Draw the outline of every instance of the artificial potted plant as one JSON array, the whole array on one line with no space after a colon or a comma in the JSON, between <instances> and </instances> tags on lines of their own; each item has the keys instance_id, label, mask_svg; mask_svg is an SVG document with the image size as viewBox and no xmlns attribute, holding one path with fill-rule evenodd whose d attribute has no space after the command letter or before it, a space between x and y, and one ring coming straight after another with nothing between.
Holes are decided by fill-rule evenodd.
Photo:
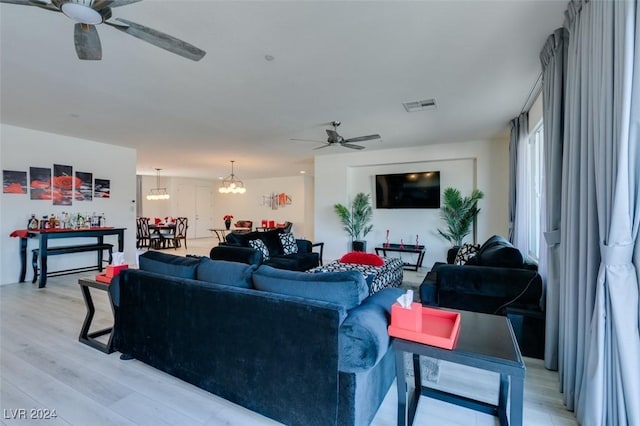
<instances>
[{"instance_id":1,"label":"artificial potted plant","mask_svg":"<svg viewBox=\"0 0 640 426\"><path fill-rule=\"evenodd\" d=\"M440 211L440 215L447 225L447 230L437 229L440 235L453 244L452 250L457 251L462 244L462 240L470 233L472 225L480 210L477 206L478 201L484 197L483 192L477 189L473 190L470 196L462 197L461 193L457 188L449 187L443 191L443 201Z\"/></svg>"},{"instance_id":2,"label":"artificial potted plant","mask_svg":"<svg viewBox=\"0 0 640 426\"><path fill-rule=\"evenodd\" d=\"M373 225L369 224L372 218L372 209L370 201L370 194L357 193L352 202L350 209L339 203L335 204L334 208L344 226L344 230L352 237L352 251L366 251L366 242L364 238L372 229Z\"/></svg>"}]
</instances>

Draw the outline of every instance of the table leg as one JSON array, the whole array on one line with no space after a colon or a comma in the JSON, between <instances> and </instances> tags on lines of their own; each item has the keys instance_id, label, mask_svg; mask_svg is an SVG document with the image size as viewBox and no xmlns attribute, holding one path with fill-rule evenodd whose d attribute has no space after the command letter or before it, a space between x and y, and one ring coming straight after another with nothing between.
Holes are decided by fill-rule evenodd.
<instances>
[{"instance_id":1,"label":"table leg","mask_svg":"<svg viewBox=\"0 0 640 426\"><path fill-rule=\"evenodd\" d=\"M48 254L47 250L48 242L47 234L45 233L39 235L39 249L40 267L39 288L43 288L46 287L47 277L47 260Z\"/></svg>"},{"instance_id":2,"label":"table leg","mask_svg":"<svg viewBox=\"0 0 640 426\"><path fill-rule=\"evenodd\" d=\"M20 277L19 282L21 283L25 281L26 273L27 252L27 248L28 238L20 238L20 256L21 264Z\"/></svg>"},{"instance_id":3,"label":"table leg","mask_svg":"<svg viewBox=\"0 0 640 426\"><path fill-rule=\"evenodd\" d=\"M395 353L396 363L396 374L397 396L398 403L397 420L397 426L405 426L407 423L407 388L404 365L404 352L396 349Z\"/></svg>"},{"instance_id":4,"label":"table leg","mask_svg":"<svg viewBox=\"0 0 640 426\"><path fill-rule=\"evenodd\" d=\"M98 268L99 272L102 272L103 268L103 250L98 250L97 255L98 264ZM98 244L102 245L104 242L104 237L102 236L98 236L97 239Z\"/></svg>"},{"instance_id":5,"label":"table leg","mask_svg":"<svg viewBox=\"0 0 640 426\"><path fill-rule=\"evenodd\" d=\"M523 405L524 383L524 378L511 376L510 385L510 405L509 426L522 426L523 422Z\"/></svg>"},{"instance_id":6,"label":"table leg","mask_svg":"<svg viewBox=\"0 0 640 426\"><path fill-rule=\"evenodd\" d=\"M113 337L113 328L110 327L90 333L89 331L95 312L95 308L90 291L89 287L85 285L81 285L82 294L86 305L87 311L79 336L79 341L103 352L109 354L113 352L113 345L112 341ZM104 335L110 333L111 333L106 344L103 344L94 338ZM113 305L111 300L111 296L107 290L109 301L112 310L113 312Z\"/></svg>"}]
</instances>

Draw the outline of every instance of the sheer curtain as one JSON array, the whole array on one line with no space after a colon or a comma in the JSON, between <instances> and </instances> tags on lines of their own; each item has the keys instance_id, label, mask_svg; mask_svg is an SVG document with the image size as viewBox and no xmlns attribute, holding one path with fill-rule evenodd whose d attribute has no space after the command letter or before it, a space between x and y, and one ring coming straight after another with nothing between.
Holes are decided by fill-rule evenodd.
<instances>
[{"instance_id":1,"label":"sheer curtain","mask_svg":"<svg viewBox=\"0 0 640 426\"><path fill-rule=\"evenodd\" d=\"M640 258L638 230L640 226L640 69L640 36L637 28L640 23L637 1L598 1L572 0L568 6L566 27L569 33L566 79L560 227L560 249L559 336L559 360L560 378L567 406L575 410L580 424L589 425L640 424L640 328L637 265Z\"/></svg>"}]
</instances>

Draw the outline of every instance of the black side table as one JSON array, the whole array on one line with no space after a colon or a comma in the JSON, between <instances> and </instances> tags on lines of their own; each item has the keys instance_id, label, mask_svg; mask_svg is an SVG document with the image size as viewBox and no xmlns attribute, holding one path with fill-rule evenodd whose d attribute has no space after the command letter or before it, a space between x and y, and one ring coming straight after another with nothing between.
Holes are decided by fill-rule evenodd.
<instances>
[{"instance_id":1,"label":"black side table","mask_svg":"<svg viewBox=\"0 0 640 426\"><path fill-rule=\"evenodd\" d=\"M80 342L99 350L108 354L114 352L112 340L113 338L113 327L109 327L98 331L89 332L95 312L95 308L91 294L90 288L106 291L109 299L109 305L113 315L114 311L113 304L109 290L110 284L100 282L90 279L82 278L77 281L81 289L84 301L87 309L87 313L82 326L79 337ZM96 338L110 333L110 335L106 344L99 341Z\"/></svg>"},{"instance_id":2,"label":"black side table","mask_svg":"<svg viewBox=\"0 0 640 426\"><path fill-rule=\"evenodd\" d=\"M398 338L392 338L392 346L396 352L396 374L398 398L398 413L397 422L398 426L412 425L420 396L429 397L499 417L500 426L523 426L523 408L525 368L512 328L507 318L486 314L455 310L461 314L460 332L456 345L450 350ZM423 386L421 382L419 359L420 355L499 373L500 377L498 405L495 405ZM407 387L404 362L404 353L412 354L413 359L414 381L415 388L412 390Z\"/></svg>"}]
</instances>

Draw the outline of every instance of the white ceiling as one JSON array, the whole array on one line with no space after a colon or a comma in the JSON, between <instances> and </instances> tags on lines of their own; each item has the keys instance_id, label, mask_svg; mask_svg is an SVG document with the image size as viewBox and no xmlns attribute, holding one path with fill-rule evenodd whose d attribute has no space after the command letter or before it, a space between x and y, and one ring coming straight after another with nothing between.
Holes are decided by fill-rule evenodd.
<instances>
[{"instance_id":1,"label":"white ceiling","mask_svg":"<svg viewBox=\"0 0 640 426\"><path fill-rule=\"evenodd\" d=\"M200 62L189 61L104 25L98 27L103 49L103 61L78 61L73 42L73 22L61 14L34 7L6 4L0 5L0 118L3 123L138 149L138 174L154 174L154 167L163 168L162 175L213 178L229 174L230 160L236 160L236 174L243 179L296 175L301 169L313 174L313 155L354 151L336 147L313 151L320 143L293 141L289 138L324 140L328 121L342 120L339 132L346 138L379 132L383 140L362 143L370 150L496 137L504 133L510 119L519 114L540 72L538 55L547 36L562 23L566 1L376 1L279 1L146 1L112 9L114 15L157 29L189 42L208 52ZM438 109L407 114L401 102L436 97ZM265 55L272 55L276 60L265 61Z\"/></svg>"}]
</instances>

